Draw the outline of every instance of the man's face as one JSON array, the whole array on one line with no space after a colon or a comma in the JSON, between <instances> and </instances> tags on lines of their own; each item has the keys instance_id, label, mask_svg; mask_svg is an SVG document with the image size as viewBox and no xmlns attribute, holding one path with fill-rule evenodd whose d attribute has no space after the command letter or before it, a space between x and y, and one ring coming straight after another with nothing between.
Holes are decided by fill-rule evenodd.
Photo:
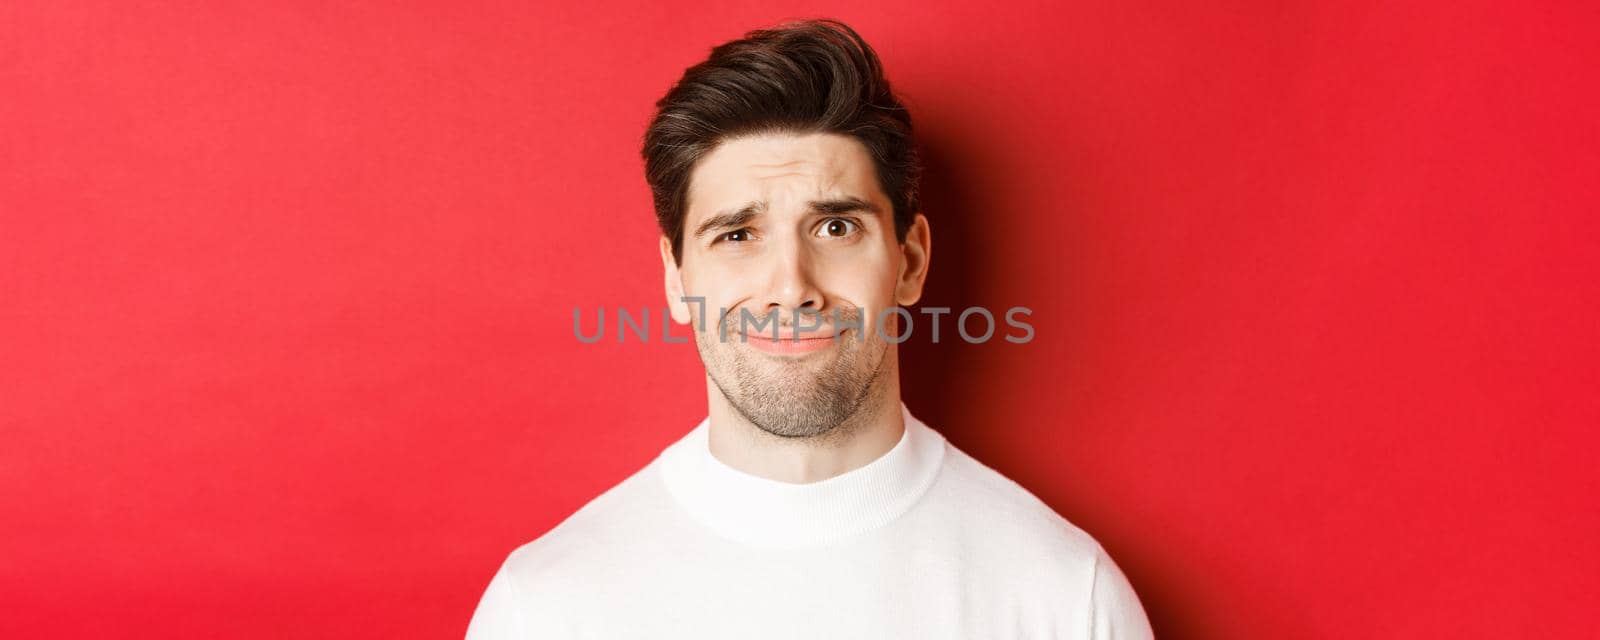
<instances>
[{"instance_id":1,"label":"man's face","mask_svg":"<svg viewBox=\"0 0 1600 640\"><path fill-rule=\"evenodd\" d=\"M866 148L853 138L834 134L763 134L727 140L701 160L690 176L680 265L672 260L668 238L661 239L669 299L677 322L693 321L697 346L710 379L742 415L763 430L785 437L807 437L828 433L855 413L888 376L896 375L896 351L883 337L897 335L894 313L879 330L880 313L897 304L909 305L919 297L927 256L926 224L919 215L906 246L895 239L891 205L877 182L875 168ZM704 304L681 302L681 296L704 298ZM776 321L779 340L771 340Z\"/></svg>"}]
</instances>

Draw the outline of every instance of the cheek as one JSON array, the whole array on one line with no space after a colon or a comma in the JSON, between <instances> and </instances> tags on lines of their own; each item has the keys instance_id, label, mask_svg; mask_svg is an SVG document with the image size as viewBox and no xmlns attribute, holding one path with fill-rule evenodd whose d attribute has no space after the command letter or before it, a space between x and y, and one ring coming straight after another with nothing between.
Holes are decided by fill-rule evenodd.
<instances>
[{"instance_id":1,"label":"cheek","mask_svg":"<svg viewBox=\"0 0 1600 640\"><path fill-rule=\"evenodd\" d=\"M683 273L684 295L702 299L708 321L715 321L721 309L730 308L749 297L747 284L743 279L747 274L738 270L702 263L698 267ZM691 303L692 312L698 313L700 302Z\"/></svg>"},{"instance_id":2,"label":"cheek","mask_svg":"<svg viewBox=\"0 0 1600 640\"><path fill-rule=\"evenodd\" d=\"M889 254L882 251L863 251L853 255L842 255L823 261L819 266L819 275L823 289L855 306L871 309L874 313L894 304L894 291L897 273L897 265Z\"/></svg>"}]
</instances>

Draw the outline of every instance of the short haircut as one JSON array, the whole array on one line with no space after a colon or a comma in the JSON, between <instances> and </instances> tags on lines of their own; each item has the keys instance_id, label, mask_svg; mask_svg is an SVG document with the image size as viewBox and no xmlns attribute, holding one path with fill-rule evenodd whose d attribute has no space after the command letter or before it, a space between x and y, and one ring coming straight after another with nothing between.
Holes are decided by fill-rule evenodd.
<instances>
[{"instance_id":1,"label":"short haircut","mask_svg":"<svg viewBox=\"0 0 1600 640\"><path fill-rule=\"evenodd\" d=\"M893 95L874 50L852 29L840 21L822 19L790 23L747 33L745 37L714 47L706 60L686 69L680 80L656 104L656 112L645 135L642 151L659 227L671 241L674 260L681 264L689 178L698 161L727 139L765 133L836 133L859 140L872 157L880 187L891 201L896 239L902 242L918 209L917 186L921 170L908 111Z\"/></svg>"}]
</instances>

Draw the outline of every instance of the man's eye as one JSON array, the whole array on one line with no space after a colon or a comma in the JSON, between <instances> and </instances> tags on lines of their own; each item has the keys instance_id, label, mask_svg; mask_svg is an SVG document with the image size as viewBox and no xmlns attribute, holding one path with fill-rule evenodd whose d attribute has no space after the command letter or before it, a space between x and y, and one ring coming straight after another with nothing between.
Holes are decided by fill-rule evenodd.
<instances>
[{"instance_id":1,"label":"man's eye","mask_svg":"<svg viewBox=\"0 0 1600 640\"><path fill-rule=\"evenodd\" d=\"M856 232L860 228L857 224L851 220L840 218L831 218L824 221L818 230L817 235L821 237L830 237L839 238L846 237Z\"/></svg>"},{"instance_id":2,"label":"man's eye","mask_svg":"<svg viewBox=\"0 0 1600 640\"><path fill-rule=\"evenodd\" d=\"M750 239L749 231L745 229L741 229L721 234L718 238L719 241L743 242Z\"/></svg>"}]
</instances>

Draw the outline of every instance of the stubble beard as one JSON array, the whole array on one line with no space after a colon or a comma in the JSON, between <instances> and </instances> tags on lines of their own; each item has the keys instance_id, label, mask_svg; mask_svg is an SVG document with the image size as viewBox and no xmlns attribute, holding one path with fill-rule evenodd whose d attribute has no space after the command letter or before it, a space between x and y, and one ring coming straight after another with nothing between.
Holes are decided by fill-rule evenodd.
<instances>
[{"instance_id":1,"label":"stubble beard","mask_svg":"<svg viewBox=\"0 0 1600 640\"><path fill-rule=\"evenodd\" d=\"M741 343L736 313L727 314L720 335L714 326L696 334L696 345L709 377L730 404L752 425L774 436L791 439L844 437L859 416L881 399L881 377L887 361L888 343L860 328L860 309L839 310L837 318L853 325L852 333L838 338L835 347L807 358L768 357ZM791 327L781 328L779 337L788 338Z\"/></svg>"}]
</instances>

